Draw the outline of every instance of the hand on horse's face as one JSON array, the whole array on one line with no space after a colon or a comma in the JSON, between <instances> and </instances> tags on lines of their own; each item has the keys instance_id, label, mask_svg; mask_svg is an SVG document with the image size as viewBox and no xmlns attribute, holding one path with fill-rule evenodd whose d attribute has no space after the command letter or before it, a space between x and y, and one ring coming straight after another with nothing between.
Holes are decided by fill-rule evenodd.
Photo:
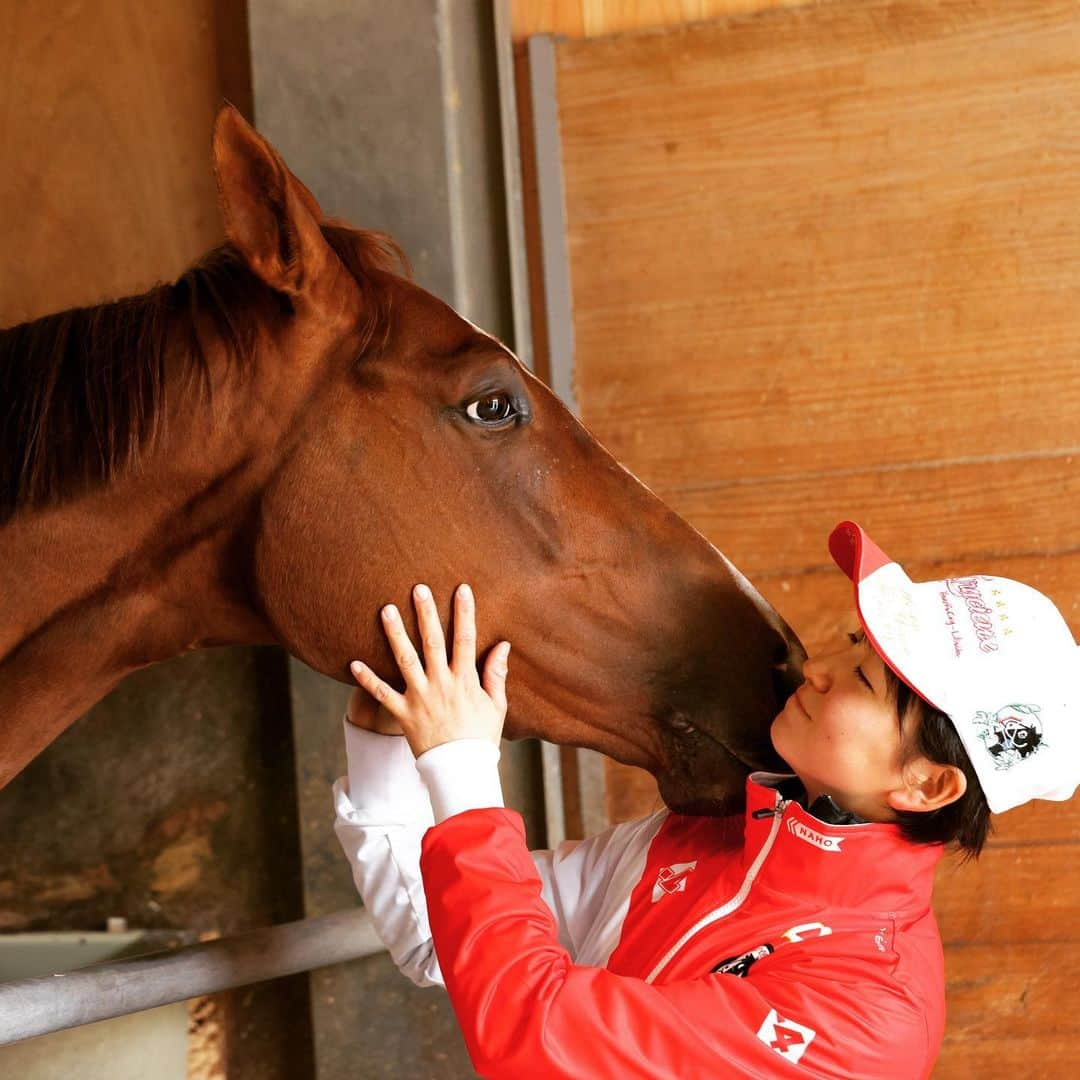
<instances>
[{"instance_id":1,"label":"hand on horse's face","mask_svg":"<svg viewBox=\"0 0 1080 1080\"><path fill-rule=\"evenodd\" d=\"M507 709L505 689L510 642L502 641L494 646L485 660L482 685L477 671L475 612L471 589L461 585L455 593L453 659L449 661L445 641L434 600L428 587L418 584L413 593L424 657L422 662L395 606L389 604L381 611L383 627L406 684L405 693L397 692L360 661L353 661L350 670L362 688L379 707L370 720L359 725L375 731L378 718L397 721L416 757L445 742L468 738L479 738L499 743ZM371 716L371 707L355 703L356 714L361 717ZM351 720L358 690L354 691L350 707Z\"/></svg>"}]
</instances>

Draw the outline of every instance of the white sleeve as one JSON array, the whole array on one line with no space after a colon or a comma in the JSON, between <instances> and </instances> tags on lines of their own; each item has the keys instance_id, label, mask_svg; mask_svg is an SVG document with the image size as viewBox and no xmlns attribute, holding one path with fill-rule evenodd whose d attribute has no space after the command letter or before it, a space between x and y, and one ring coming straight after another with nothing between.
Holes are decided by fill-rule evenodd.
<instances>
[{"instance_id":1,"label":"white sleeve","mask_svg":"<svg viewBox=\"0 0 1080 1080\"><path fill-rule=\"evenodd\" d=\"M565 842L553 851L532 851L531 856L543 883L541 896L556 918L560 941L576 962L603 967L617 943L633 889L641 879L651 842L668 814L665 810L648 818L618 825L582 841ZM497 767L499 753L496 744L476 739L462 739L443 744L420 755L415 766L427 785L436 822L469 809L504 805Z\"/></svg>"},{"instance_id":2,"label":"white sleeve","mask_svg":"<svg viewBox=\"0 0 1080 1080\"><path fill-rule=\"evenodd\" d=\"M504 805L498 770L499 746L486 740L466 739L445 743L426 752L416 761L404 737L378 734L354 726L345 719L344 726L348 775L334 782L335 831L351 867L355 884L376 930L400 971L419 986L444 985L432 943L420 866L421 837L433 823L468 809Z\"/></svg>"},{"instance_id":3,"label":"white sleeve","mask_svg":"<svg viewBox=\"0 0 1080 1080\"><path fill-rule=\"evenodd\" d=\"M422 837L432 824L465 810L504 805L498 773L499 748L495 744L475 739L456 740L431 749L415 760L405 738L368 732L344 721L348 774L334 783L335 831L352 869L354 881L376 930L399 969L417 985L444 985L432 942L419 863ZM617 941L633 889L644 869L649 846L667 814L663 812L638 821L618 825L584 840L564 842L555 851L541 850L530 853L542 881L542 897L557 921L560 941L576 962L603 967Z\"/></svg>"},{"instance_id":4,"label":"white sleeve","mask_svg":"<svg viewBox=\"0 0 1080 1080\"><path fill-rule=\"evenodd\" d=\"M661 811L646 818L620 824L580 841L566 841L553 850L534 850L531 855L542 882L542 897L556 918L560 942L576 963L596 967L604 967L618 942L633 890L641 880L651 843L667 816L667 811Z\"/></svg>"},{"instance_id":5,"label":"white sleeve","mask_svg":"<svg viewBox=\"0 0 1080 1080\"><path fill-rule=\"evenodd\" d=\"M433 948L419 866L421 838L433 821L430 800L405 737L369 732L344 721L348 774L333 784L336 834L352 869L354 881L378 934L401 972L419 986L445 985Z\"/></svg>"}]
</instances>

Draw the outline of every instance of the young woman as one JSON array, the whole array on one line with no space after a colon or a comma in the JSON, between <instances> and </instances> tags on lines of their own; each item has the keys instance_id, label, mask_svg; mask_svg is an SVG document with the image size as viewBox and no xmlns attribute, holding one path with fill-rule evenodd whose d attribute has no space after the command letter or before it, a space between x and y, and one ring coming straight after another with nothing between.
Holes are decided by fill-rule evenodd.
<instances>
[{"instance_id":1,"label":"young woman","mask_svg":"<svg viewBox=\"0 0 1080 1080\"><path fill-rule=\"evenodd\" d=\"M947 844L977 855L987 835L990 815L1034 798L1067 799L1080 781L1077 646L1062 616L1045 596L1019 582L984 576L915 583L852 522L843 522L830 535L830 551L854 584L860 630L804 665L805 681L773 722L772 740L795 774L750 776L744 821L658 813L553 851L527 852L520 816L503 808L497 768L510 643L497 643L477 677L474 600L464 585L455 594L453 655L449 660L430 591L419 585L413 593L425 649L422 663L393 607L383 610L385 628L407 684L400 695L359 662L346 736L348 775L335 784L336 828L366 907L399 968L418 985L446 985L477 1072L490 1077L627 1077L782 1076L912 1078L930 1074L945 1023L943 957L930 903L935 865Z\"/></svg>"}]
</instances>

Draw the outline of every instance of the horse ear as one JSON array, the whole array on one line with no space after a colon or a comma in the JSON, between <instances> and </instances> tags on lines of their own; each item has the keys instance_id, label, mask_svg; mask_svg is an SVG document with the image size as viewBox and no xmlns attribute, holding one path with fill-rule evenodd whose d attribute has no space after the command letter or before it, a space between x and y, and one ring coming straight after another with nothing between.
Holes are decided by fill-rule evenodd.
<instances>
[{"instance_id":1,"label":"horse ear","mask_svg":"<svg viewBox=\"0 0 1080 1080\"><path fill-rule=\"evenodd\" d=\"M227 102L220 110L215 121L213 137L214 172L219 194L219 202L228 240L240 251L251 268L266 284L296 300L319 301L321 292L330 292L341 266L318 226L323 214L312 192L292 174L274 147L251 127L236 108Z\"/></svg>"}]
</instances>

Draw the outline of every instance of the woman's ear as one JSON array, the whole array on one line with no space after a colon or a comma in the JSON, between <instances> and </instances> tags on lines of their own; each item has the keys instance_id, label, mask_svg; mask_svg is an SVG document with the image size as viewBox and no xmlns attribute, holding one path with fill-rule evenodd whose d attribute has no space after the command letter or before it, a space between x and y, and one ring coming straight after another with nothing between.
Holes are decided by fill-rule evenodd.
<instances>
[{"instance_id":1,"label":"woman's ear","mask_svg":"<svg viewBox=\"0 0 1080 1080\"><path fill-rule=\"evenodd\" d=\"M921 756L906 764L903 771L904 784L886 794L886 801L893 810L913 812L927 812L939 809L960 799L966 792L966 776L960 768L954 765L938 763Z\"/></svg>"}]
</instances>

